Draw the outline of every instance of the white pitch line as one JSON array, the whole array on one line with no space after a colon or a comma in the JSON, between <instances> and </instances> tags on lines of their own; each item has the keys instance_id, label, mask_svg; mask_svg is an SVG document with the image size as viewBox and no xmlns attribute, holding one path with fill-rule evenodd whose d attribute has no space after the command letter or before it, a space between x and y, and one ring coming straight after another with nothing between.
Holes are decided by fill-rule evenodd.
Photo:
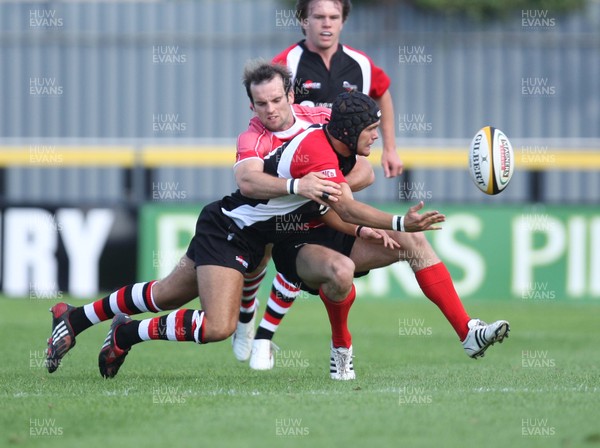
<instances>
[{"instance_id":1,"label":"white pitch line","mask_svg":"<svg viewBox=\"0 0 600 448\"><path fill-rule=\"evenodd\" d=\"M279 392L262 392L257 390L247 391L242 391L234 389L220 389L209 391L195 391L191 390L179 391L175 385L173 392L177 395L189 397L234 396L274 396L292 393L295 395L320 395L324 396L333 395L347 395L354 392L362 394L397 394L401 392L405 393L407 387L415 387L415 391L422 393L438 393L437 389L428 390L424 388L418 388L412 385L408 385L405 387L398 387L379 389L362 389L358 391L350 390L314 390L294 392L285 391ZM503 387L482 387L465 390L451 391L455 393L543 393L565 392L596 393L600 393L600 387L577 386L575 387L557 387L551 388L525 388ZM53 394L31 393L22 391L11 394L2 394L1 396L14 398L45 397L59 397L63 394ZM107 396L136 396L135 390L129 388L121 390L104 391L96 395ZM140 395L150 395L153 393L144 391Z\"/></svg>"},{"instance_id":2,"label":"white pitch line","mask_svg":"<svg viewBox=\"0 0 600 448\"><path fill-rule=\"evenodd\" d=\"M551 388L537 388L533 389L527 388L518 388L506 387L502 388L486 387L475 388L471 390L471 392L480 393L537 393L562 392L577 392L596 393L600 391L599 387L578 386L576 387L557 387Z\"/></svg>"}]
</instances>

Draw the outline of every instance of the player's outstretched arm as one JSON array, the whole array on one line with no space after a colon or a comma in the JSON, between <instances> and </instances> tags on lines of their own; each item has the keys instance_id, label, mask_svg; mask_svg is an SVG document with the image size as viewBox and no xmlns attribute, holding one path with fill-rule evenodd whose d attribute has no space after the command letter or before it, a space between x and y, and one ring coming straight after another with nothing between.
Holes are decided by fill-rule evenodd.
<instances>
[{"instance_id":1,"label":"player's outstretched arm","mask_svg":"<svg viewBox=\"0 0 600 448\"><path fill-rule=\"evenodd\" d=\"M313 200L323 205L329 205L322 200L322 196L324 192L329 194L331 203L337 201L337 197L342 193L339 184L328 180L322 173L310 173L290 184L287 179L275 177L263 171L264 163L261 159L255 158L251 158L237 164L234 169L235 178L240 191L244 196L255 199L269 199L282 196L289 194L288 188L293 188L293 193L302 195L308 199Z\"/></svg>"},{"instance_id":2,"label":"player's outstretched arm","mask_svg":"<svg viewBox=\"0 0 600 448\"><path fill-rule=\"evenodd\" d=\"M392 249L400 249L400 244L389 236L386 232L382 230L360 225L359 226L345 222L339 216L334 210L331 209L319 219L326 225L340 232L369 241L381 244L385 247Z\"/></svg>"},{"instance_id":3,"label":"player's outstretched arm","mask_svg":"<svg viewBox=\"0 0 600 448\"><path fill-rule=\"evenodd\" d=\"M353 199L351 191L347 183L340 184L342 191L342 195L338 197L338 201L329 203L332 209L337 212L341 219L348 223L367 226L376 228L394 230L400 230L408 232L416 232L430 230L439 230L440 228L437 224L445 221L445 216L438 211L430 211L420 214L419 212L424 206L423 201L409 208L408 212L402 217L398 215L392 215Z\"/></svg>"}]
</instances>

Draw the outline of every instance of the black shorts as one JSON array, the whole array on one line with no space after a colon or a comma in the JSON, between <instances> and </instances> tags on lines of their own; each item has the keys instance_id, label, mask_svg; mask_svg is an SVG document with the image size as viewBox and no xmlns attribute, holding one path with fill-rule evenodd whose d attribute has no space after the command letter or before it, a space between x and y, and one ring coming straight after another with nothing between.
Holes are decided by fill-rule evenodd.
<instances>
[{"instance_id":1,"label":"black shorts","mask_svg":"<svg viewBox=\"0 0 600 448\"><path fill-rule=\"evenodd\" d=\"M297 273L296 262L299 251L305 244L315 244L327 247L349 257L356 239L356 237L342 233L326 226L322 226L300 234L292 236L281 242L277 243L273 246L272 255L277 271L283 275L288 282L292 283L301 289L312 294L317 294L319 292L305 285ZM360 277L369 273L367 272L355 273L355 277Z\"/></svg>"},{"instance_id":2,"label":"black shorts","mask_svg":"<svg viewBox=\"0 0 600 448\"><path fill-rule=\"evenodd\" d=\"M221 202L217 201L206 206L202 209L196 224L195 234L190 243L186 253L187 257L193 260L196 266L213 265L232 268L244 273L254 271L259 266L264 254L266 242L254 229L241 229L228 217L221 212Z\"/></svg>"}]
</instances>

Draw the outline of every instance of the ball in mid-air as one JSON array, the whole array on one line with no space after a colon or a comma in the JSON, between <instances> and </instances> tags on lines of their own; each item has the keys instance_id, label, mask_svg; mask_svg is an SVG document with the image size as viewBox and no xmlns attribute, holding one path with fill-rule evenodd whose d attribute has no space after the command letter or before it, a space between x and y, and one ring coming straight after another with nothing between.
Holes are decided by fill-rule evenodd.
<instances>
[{"instance_id":1,"label":"ball in mid-air","mask_svg":"<svg viewBox=\"0 0 600 448\"><path fill-rule=\"evenodd\" d=\"M512 146L505 134L500 130L491 126L485 126L476 133L470 145L469 152L469 170L471 177L475 184L480 190L489 195L495 195L503 191L507 186L512 177L514 169L514 154Z\"/></svg>"}]
</instances>

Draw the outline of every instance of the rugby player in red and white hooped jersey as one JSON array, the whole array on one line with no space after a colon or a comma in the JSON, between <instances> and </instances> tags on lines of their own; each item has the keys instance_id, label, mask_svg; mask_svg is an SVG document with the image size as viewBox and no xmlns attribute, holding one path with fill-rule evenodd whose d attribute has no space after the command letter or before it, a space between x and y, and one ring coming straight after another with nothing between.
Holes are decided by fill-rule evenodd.
<instances>
[{"instance_id":1,"label":"rugby player in red and white hooped jersey","mask_svg":"<svg viewBox=\"0 0 600 448\"><path fill-rule=\"evenodd\" d=\"M382 113L381 132L383 140L382 166L386 177L394 177L402 173L403 164L396 151L394 110L392 98L389 90L390 79L384 71L379 67L363 52L340 43L340 35L351 9L351 0L298 0L296 4L296 15L300 21L305 39L289 47L275 57L272 62L286 64L292 73L296 103L307 105L330 107L337 95L345 91L357 90L375 99Z\"/></svg>"},{"instance_id":2,"label":"rugby player in red and white hooped jersey","mask_svg":"<svg viewBox=\"0 0 600 448\"><path fill-rule=\"evenodd\" d=\"M322 198L323 193L329 195L332 202L340 192L339 185L330 181L321 173L312 173L289 184L281 178L270 176L256 176L256 172L263 174L263 160L266 155L313 124L328 122L331 109L319 107L308 107L295 104L288 70L283 66L271 64L258 60L249 63L245 69L243 78L250 104L256 116L251 119L249 128L238 137L236 162L234 169L240 192L249 198L262 199L280 196L293 192L313 200L323 205L327 205ZM245 276L239 321L233 339L234 356L241 361L250 360L250 368L262 370L272 368L273 363L271 341L278 326L300 292L298 286L288 281L279 272L274 278L264 316L255 335L255 317L258 306L256 295L266 271L266 266L270 257L269 247L263 262L256 271ZM374 175L369 163L363 156L358 156L356 164L345 178L353 191L358 191L373 183Z\"/></svg>"}]
</instances>

